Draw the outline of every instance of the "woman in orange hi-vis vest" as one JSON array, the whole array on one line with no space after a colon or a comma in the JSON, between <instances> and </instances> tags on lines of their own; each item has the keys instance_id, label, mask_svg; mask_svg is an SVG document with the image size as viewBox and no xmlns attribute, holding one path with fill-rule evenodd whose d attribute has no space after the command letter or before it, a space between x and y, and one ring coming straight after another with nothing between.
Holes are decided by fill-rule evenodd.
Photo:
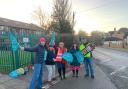
<instances>
[{"instance_id":1,"label":"woman in orange hi-vis vest","mask_svg":"<svg viewBox=\"0 0 128 89\"><path fill-rule=\"evenodd\" d=\"M56 64L58 69L59 76L61 80L67 78L65 76L66 66L67 62L66 61L61 58L63 57L61 57L63 53L67 51L67 48L64 47L64 43L62 42L60 42L59 45L60 46L56 48L57 52L56 60ZM63 72L63 76L62 78L62 74Z\"/></svg>"}]
</instances>

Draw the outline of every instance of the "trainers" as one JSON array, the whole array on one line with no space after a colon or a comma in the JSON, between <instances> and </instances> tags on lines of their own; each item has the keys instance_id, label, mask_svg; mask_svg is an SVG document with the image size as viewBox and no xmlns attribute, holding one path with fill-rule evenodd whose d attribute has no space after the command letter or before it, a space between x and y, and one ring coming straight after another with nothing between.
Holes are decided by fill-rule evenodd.
<instances>
[{"instance_id":1,"label":"trainers","mask_svg":"<svg viewBox=\"0 0 128 89\"><path fill-rule=\"evenodd\" d=\"M87 75L86 73L85 77L89 77L88 73Z\"/></svg>"},{"instance_id":2,"label":"trainers","mask_svg":"<svg viewBox=\"0 0 128 89\"><path fill-rule=\"evenodd\" d=\"M77 75L74 77L78 78L80 76Z\"/></svg>"},{"instance_id":3,"label":"trainers","mask_svg":"<svg viewBox=\"0 0 128 89\"><path fill-rule=\"evenodd\" d=\"M93 74L91 77L93 80L95 78Z\"/></svg>"},{"instance_id":4,"label":"trainers","mask_svg":"<svg viewBox=\"0 0 128 89\"><path fill-rule=\"evenodd\" d=\"M53 85L52 81L48 81L48 84L52 86L53 86Z\"/></svg>"},{"instance_id":5,"label":"trainers","mask_svg":"<svg viewBox=\"0 0 128 89\"><path fill-rule=\"evenodd\" d=\"M72 75L72 77L75 77L75 75Z\"/></svg>"},{"instance_id":6,"label":"trainers","mask_svg":"<svg viewBox=\"0 0 128 89\"><path fill-rule=\"evenodd\" d=\"M46 87L42 87L42 89L46 89Z\"/></svg>"},{"instance_id":7,"label":"trainers","mask_svg":"<svg viewBox=\"0 0 128 89\"><path fill-rule=\"evenodd\" d=\"M59 80L63 80L62 76L58 77L61 79Z\"/></svg>"},{"instance_id":8,"label":"trainers","mask_svg":"<svg viewBox=\"0 0 128 89\"><path fill-rule=\"evenodd\" d=\"M53 77L52 81L56 81L58 79L54 78Z\"/></svg>"},{"instance_id":9,"label":"trainers","mask_svg":"<svg viewBox=\"0 0 128 89\"><path fill-rule=\"evenodd\" d=\"M64 79L66 79L65 75L63 78Z\"/></svg>"}]
</instances>

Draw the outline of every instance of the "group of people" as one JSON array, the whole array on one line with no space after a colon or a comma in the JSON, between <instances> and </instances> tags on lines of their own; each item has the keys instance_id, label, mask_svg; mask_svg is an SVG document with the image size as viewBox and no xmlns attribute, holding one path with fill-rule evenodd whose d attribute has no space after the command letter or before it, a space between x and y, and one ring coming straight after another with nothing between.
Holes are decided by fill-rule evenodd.
<instances>
[{"instance_id":1,"label":"group of people","mask_svg":"<svg viewBox=\"0 0 128 89\"><path fill-rule=\"evenodd\" d=\"M53 45L55 46L51 45L46 46L46 39L42 37L43 38L40 38L39 42L40 43L36 45L36 46L28 48L24 47L21 47L20 45L20 49L26 51L33 52L37 53L36 54L34 62L34 69L31 82L28 89L45 89L45 87L43 87L42 76L43 78L43 69L44 71L43 67L46 66L48 70L48 82L51 86L52 84L53 86L52 81L56 80L55 71L56 71L56 67L57 65L58 75L59 73L59 77L62 81L62 79L66 79L65 73L66 75L66 69L69 64L72 72L73 73L72 77L77 77L79 76L79 72L81 63L80 64L76 56L77 55L73 55L77 52L81 50L80 49L77 43L74 43L72 47L68 50L67 49L64 45L64 42L60 42L59 45L60 46ZM85 72L85 77L91 76L92 79L94 79L94 74L92 57L92 53L90 52L85 55L84 56ZM73 61L70 64L65 60L62 58L63 53L66 53L64 52L69 52L71 53L73 57ZM83 44L86 46L88 43Z\"/></svg>"}]
</instances>

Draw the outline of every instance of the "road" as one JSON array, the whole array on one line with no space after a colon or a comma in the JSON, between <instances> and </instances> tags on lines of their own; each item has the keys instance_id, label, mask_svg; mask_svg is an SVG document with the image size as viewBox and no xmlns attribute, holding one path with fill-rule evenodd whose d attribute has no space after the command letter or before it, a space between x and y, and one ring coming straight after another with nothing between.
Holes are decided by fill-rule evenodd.
<instances>
[{"instance_id":1,"label":"road","mask_svg":"<svg viewBox=\"0 0 128 89\"><path fill-rule=\"evenodd\" d=\"M128 52L125 51L125 52L117 50L104 48L96 48L96 49L93 53L94 57L98 60L96 62L100 67L106 74L116 86L119 89L128 89Z\"/></svg>"}]
</instances>

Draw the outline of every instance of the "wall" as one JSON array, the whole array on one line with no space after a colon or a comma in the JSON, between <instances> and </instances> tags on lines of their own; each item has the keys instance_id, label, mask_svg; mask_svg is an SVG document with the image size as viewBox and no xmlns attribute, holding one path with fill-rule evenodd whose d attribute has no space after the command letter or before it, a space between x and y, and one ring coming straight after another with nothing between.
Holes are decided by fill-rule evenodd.
<instances>
[{"instance_id":1,"label":"wall","mask_svg":"<svg viewBox=\"0 0 128 89\"><path fill-rule=\"evenodd\" d=\"M121 41L105 41L104 44L105 48L106 47L119 48L123 48L123 42ZM125 45L124 45L125 47L127 46Z\"/></svg>"}]
</instances>

